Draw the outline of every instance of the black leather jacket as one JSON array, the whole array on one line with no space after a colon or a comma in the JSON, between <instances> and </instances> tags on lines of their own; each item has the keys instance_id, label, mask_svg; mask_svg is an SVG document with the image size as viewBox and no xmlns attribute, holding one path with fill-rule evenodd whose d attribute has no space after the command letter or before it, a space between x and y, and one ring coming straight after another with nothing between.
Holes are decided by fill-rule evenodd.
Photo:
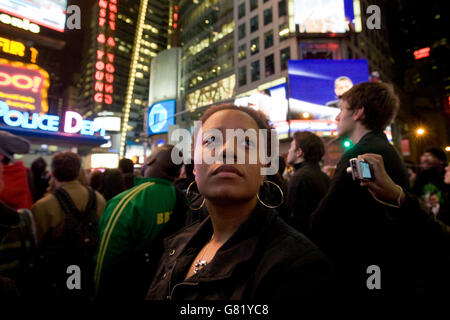
<instances>
[{"instance_id":1,"label":"black leather jacket","mask_svg":"<svg viewBox=\"0 0 450 320\"><path fill-rule=\"evenodd\" d=\"M332 290L334 282L330 265L324 256L313 243L279 218L275 210L270 210L258 204L248 220L242 224L232 237L218 250L213 260L198 273L185 280L188 269L201 248L211 237L213 231L209 217L183 229L165 240L165 251L147 295L147 300L179 299L184 300L252 300L257 299L270 300L295 299L300 296L324 294Z\"/></svg>"}]
</instances>

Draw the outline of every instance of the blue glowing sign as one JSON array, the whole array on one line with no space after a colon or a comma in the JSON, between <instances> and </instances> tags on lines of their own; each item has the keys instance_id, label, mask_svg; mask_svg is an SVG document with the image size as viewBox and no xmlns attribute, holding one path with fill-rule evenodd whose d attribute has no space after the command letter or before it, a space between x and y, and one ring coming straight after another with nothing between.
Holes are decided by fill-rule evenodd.
<instances>
[{"instance_id":1,"label":"blue glowing sign","mask_svg":"<svg viewBox=\"0 0 450 320\"><path fill-rule=\"evenodd\" d=\"M16 110L10 110L8 104L0 100L0 117L6 126L15 127L20 127L26 129L34 129L52 132L56 132L59 130L60 116L35 113L23 112ZM64 130L65 133L78 133L82 135L93 136L97 131L101 136L105 136L105 129L98 122L87 120L83 120L82 116L77 113L68 110L65 115Z\"/></svg>"},{"instance_id":2,"label":"blue glowing sign","mask_svg":"<svg viewBox=\"0 0 450 320\"><path fill-rule=\"evenodd\" d=\"M175 110L175 100L168 100L160 102L154 104L148 108L148 134L150 135L162 133L167 133L169 126L175 124L175 116L174 118Z\"/></svg>"},{"instance_id":3,"label":"blue glowing sign","mask_svg":"<svg viewBox=\"0 0 450 320\"><path fill-rule=\"evenodd\" d=\"M344 91L355 84L361 83L369 80L368 65L367 60L359 60L355 59L343 60L306 59L304 60L289 60L288 69L290 88L289 87L290 98L296 99L310 103L324 106L329 105L332 101L337 99L338 95L342 94L340 86L348 86L341 89ZM347 79L347 81L341 80L335 81L339 79Z\"/></svg>"}]
</instances>

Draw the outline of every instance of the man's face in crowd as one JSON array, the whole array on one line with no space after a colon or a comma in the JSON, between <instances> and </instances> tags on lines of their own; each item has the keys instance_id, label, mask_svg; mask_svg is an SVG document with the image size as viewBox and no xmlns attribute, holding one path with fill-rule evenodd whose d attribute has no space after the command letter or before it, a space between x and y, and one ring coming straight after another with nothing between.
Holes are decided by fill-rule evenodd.
<instances>
[{"instance_id":1,"label":"man's face in crowd","mask_svg":"<svg viewBox=\"0 0 450 320\"><path fill-rule=\"evenodd\" d=\"M450 164L446 166L445 171L444 181L446 184L450 184Z\"/></svg>"},{"instance_id":2,"label":"man's face in crowd","mask_svg":"<svg viewBox=\"0 0 450 320\"><path fill-rule=\"evenodd\" d=\"M291 165L295 164L295 163L297 159L297 151L295 139L291 141L290 149L289 149L287 157L287 163Z\"/></svg>"},{"instance_id":3,"label":"man's face in crowd","mask_svg":"<svg viewBox=\"0 0 450 320\"><path fill-rule=\"evenodd\" d=\"M357 122L353 119L354 111L349 108L349 104L344 100L343 99L340 103L340 112L336 117L335 119L338 123L338 132L339 136L341 136L350 137L355 127L355 124Z\"/></svg>"},{"instance_id":4,"label":"man's face in crowd","mask_svg":"<svg viewBox=\"0 0 450 320\"><path fill-rule=\"evenodd\" d=\"M440 167L442 163L438 158L431 153L427 152L426 152L421 156L420 161L420 165L424 170L428 170L434 167Z\"/></svg>"},{"instance_id":5,"label":"man's face in crowd","mask_svg":"<svg viewBox=\"0 0 450 320\"><path fill-rule=\"evenodd\" d=\"M335 93L337 97L339 97L341 96L351 88L352 88L353 84L348 80L344 80L337 81L335 85Z\"/></svg>"}]
</instances>

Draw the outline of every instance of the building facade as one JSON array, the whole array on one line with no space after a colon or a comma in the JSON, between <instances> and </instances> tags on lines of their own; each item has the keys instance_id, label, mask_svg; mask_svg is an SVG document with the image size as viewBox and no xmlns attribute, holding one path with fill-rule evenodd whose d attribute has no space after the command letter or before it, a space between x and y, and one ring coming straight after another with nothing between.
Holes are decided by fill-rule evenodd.
<instances>
[{"instance_id":1,"label":"building facade","mask_svg":"<svg viewBox=\"0 0 450 320\"><path fill-rule=\"evenodd\" d=\"M91 2L86 8L89 13L87 23L88 27L84 35L84 48L80 70L74 81L74 89L70 100L86 118L94 118L100 115L117 116L121 118L120 138L117 139L112 151L119 152L124 156L126 151L126 146L140 145L140 141L144 128L144 122L143 115L148 106L148 94L151 60L161 51L167 48L169 9L169 1L144 0L140 1L128 0L100 0L96 2Z\"/></svg>"}]
</instances>

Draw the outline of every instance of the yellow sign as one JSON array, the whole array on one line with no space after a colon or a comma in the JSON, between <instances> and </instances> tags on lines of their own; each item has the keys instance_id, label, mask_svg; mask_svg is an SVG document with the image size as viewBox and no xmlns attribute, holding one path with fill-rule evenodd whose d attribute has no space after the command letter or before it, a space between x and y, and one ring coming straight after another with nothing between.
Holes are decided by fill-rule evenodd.
<instances>
[{"instance_id":1,"label":"yellow sign","mask_svg":"<svg viewBox=\"0 0 450 320\"><path fill-rule=\"evenodd\" d=\"M6 53L17 56L24 57L26 53L26 47L23 43L5 38L1 37L0 38L0 50L1 50ZM30 48L30 59L32 63L36 63L36 59L38 54L38 50L34 48Z\"/></svg>"}]
</instances>

